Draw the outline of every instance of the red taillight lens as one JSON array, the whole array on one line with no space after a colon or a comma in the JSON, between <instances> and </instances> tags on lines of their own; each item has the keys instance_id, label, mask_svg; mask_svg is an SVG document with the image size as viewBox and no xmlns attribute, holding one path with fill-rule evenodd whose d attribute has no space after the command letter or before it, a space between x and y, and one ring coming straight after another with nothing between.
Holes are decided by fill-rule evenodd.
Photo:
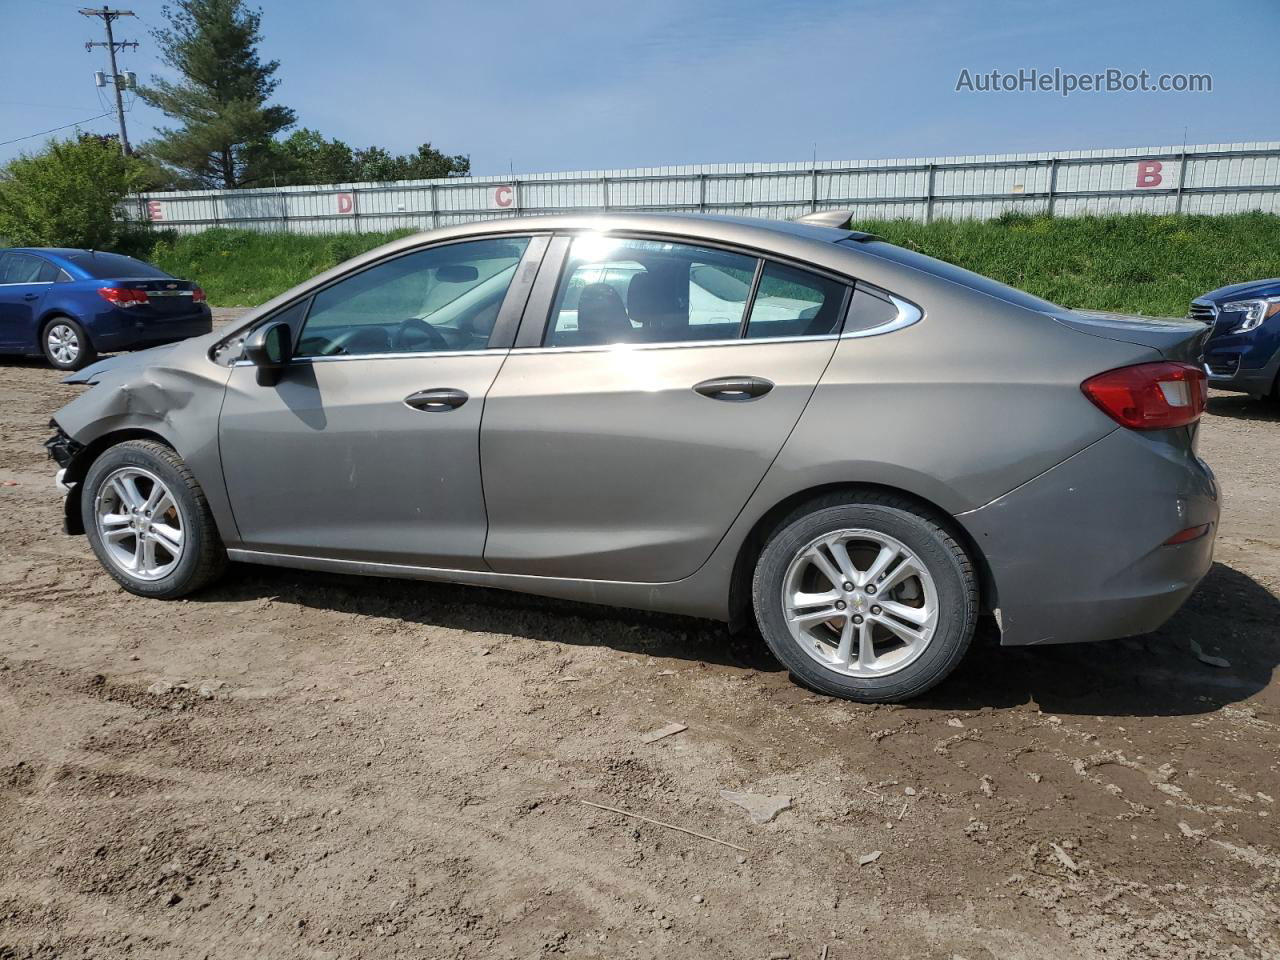
<instances>
[{"instance_id":1,"label":"red taillight lens","mask_svg":"<svg viewBox=\"0 0 1280 960\"><path fill-rule=\"evenodd\" d=\"M193 289L192 296L193 302L198 303L205 302L207 301L207 297L203 289L197 286Z\"/></svg>"},{"instance_id":2,"label":"red taillight lens","mask_svg":"<svg viewBox=\"0 0 1280 960\"><path fill-rule=\"evenodd\" d=\"M146 291L138 289L109 287L102 287L97 291L101 297L114 305L120 307L129 307L148 303L148 295Z\"/></svg>"},{"instance_id":3,"label":"red taillight lens","mask_svg":"<svg viewBox=\"0 0 1280 960\"><path fill-rule=\"evenodd\" d=\"M1207 523L1187 528L1168 538L1163 545L1176 545L1191 542L1204 536L1211 530L1211 524Z\"/></svg>"},{"instance_id":4,"label":"red taillight lens","mask_svg":"<svg viewBox=\"0 0 1280 960\"><path fill-rule=\"evenodd\" d=\"M1207 398L1207 377L1203 370L1191 364L1172 362L1154 362L1121 368L1097 375L1081 383L1081 389L1090 400L1121 425L1138 430L1164 429L1188 425L1196 421L1204 411Z\"/></svg>"}]
</instances>

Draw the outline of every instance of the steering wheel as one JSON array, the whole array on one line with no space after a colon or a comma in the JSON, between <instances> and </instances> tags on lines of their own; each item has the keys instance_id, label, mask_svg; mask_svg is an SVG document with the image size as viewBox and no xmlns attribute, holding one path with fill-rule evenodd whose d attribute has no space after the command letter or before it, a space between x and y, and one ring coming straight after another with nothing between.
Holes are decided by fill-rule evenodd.
<instances>
[{"instance_id":1,"label":"steering wheel","mask_svg":"<svg viewBox=\"0 0 1280 960\"><path fill-rule=\"evenodd\" d=\"M449 345L443 336L430 324L420 318L413 317L405 320L400 323L392 334L392 349L398 352L407 352L407 342L411 334L420 336L428 342L430 349L435 350L448 349Z\"/></svg>"}]
</instances>

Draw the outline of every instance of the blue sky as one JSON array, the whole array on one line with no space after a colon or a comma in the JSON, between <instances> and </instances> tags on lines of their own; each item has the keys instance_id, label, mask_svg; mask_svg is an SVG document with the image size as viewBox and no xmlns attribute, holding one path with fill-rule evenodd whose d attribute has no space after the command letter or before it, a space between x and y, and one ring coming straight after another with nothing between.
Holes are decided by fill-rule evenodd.
<instances>
[{"instance_id":1,"label":"blue sky","mask_svg":"<svg viewBox=\"0 0 1280 960\"><path fill-rule=\"evenodd\" d=\"M1061 3L936 0L833 2L822 0L671 0L513 3L418 0L262 0L265 57L281 60L279 99L297 110L300 123L359 146L375 144L406 152L426 139L447 153L469 153L477 175L749 160L840 160L1180 143L1219 142L1280 138L1280 77L1267 50L1280 32L1280 4L1273 0L1147 0ZM84 0L0 0L7 45L0 70L0 142L107 111L107 92L95 89L91 73L104 67L105 53L84 51L84 40L101 38L101 23L76 14ZM1021 67L1087 73L1107 69L1213 75L1212 93L956 93L960 70L1016 72ZM125 2L142 19L118 21L117 34L141 41L140 50L122 55L122 66L146 78L161 69L148 28L162 23L161 0ZM142 142L164 118L138 101L128 113L131 139ZM41 145L40 137L0 146L0 161ZM115 119L105 116L84 129L111 133Z\"/></svg>"}]
</instances>

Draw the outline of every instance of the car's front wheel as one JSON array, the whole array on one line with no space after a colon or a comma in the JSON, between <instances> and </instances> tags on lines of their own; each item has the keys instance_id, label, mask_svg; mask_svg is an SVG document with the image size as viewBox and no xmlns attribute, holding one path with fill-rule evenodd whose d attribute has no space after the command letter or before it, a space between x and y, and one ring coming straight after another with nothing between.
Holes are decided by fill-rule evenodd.
<instances>
[{"instance_id":1,"label":"car's front wheel","mask_svg":"<svg viewBox=\"0 0 1280 960\"><path fill-rule=\"evenodd\" d=\"M889 495L872 494L856 502L827 501L811 505L785 520L766 544L757 563L753 584L754 607L764 638L777 658L807 686L828 694L865 702L897 702L919 695L946 677L963 658L974 633L978 609L977 582L972 560L948 530L904 499Z\"/></svg>"},{"instance_id":2,"label":"car's front wheel","mask_svg":"<svg viewBox=\"0 0 1280 960\"><path fill-rule=\"evenodd\" d=\"M97 359L97 354L88 335L80 324L69 317L60 316L54 318L44 325L41 338L42 350L49 363L57 369L71 371L80 369Z\"/></svg>"},{"instance_id":3,"label":"car's front wheel","mask_svg":"<svg viewBox=\"0 0 1280 960\"><path fill-rule=\"evenodd\" d=\"M109 574L131 593L150 598L174 599L198 590L219 576L226 565L226 554L201 487L183 460L171 448L154 441L138 440L121 443L105 451L92 465L82 485L81 506L85 529L93 550Z\"/></svg>"}]
</instances>

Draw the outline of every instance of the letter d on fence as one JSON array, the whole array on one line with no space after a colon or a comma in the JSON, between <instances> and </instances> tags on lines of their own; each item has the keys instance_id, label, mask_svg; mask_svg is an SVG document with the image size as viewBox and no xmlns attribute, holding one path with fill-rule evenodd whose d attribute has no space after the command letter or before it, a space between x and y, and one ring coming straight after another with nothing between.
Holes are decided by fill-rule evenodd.
<instances>
[{"instance_id":1,"label":"letter d on fence","mask_svg":"<svg viewBox=\"0 0 1280 960\"><path fill-rule=\"evenodd\" d=\"M354 196L350 193L340 193L336 195L337 203L337 213L349 215L354 213Z\"/></svg>"}]
</instances>

